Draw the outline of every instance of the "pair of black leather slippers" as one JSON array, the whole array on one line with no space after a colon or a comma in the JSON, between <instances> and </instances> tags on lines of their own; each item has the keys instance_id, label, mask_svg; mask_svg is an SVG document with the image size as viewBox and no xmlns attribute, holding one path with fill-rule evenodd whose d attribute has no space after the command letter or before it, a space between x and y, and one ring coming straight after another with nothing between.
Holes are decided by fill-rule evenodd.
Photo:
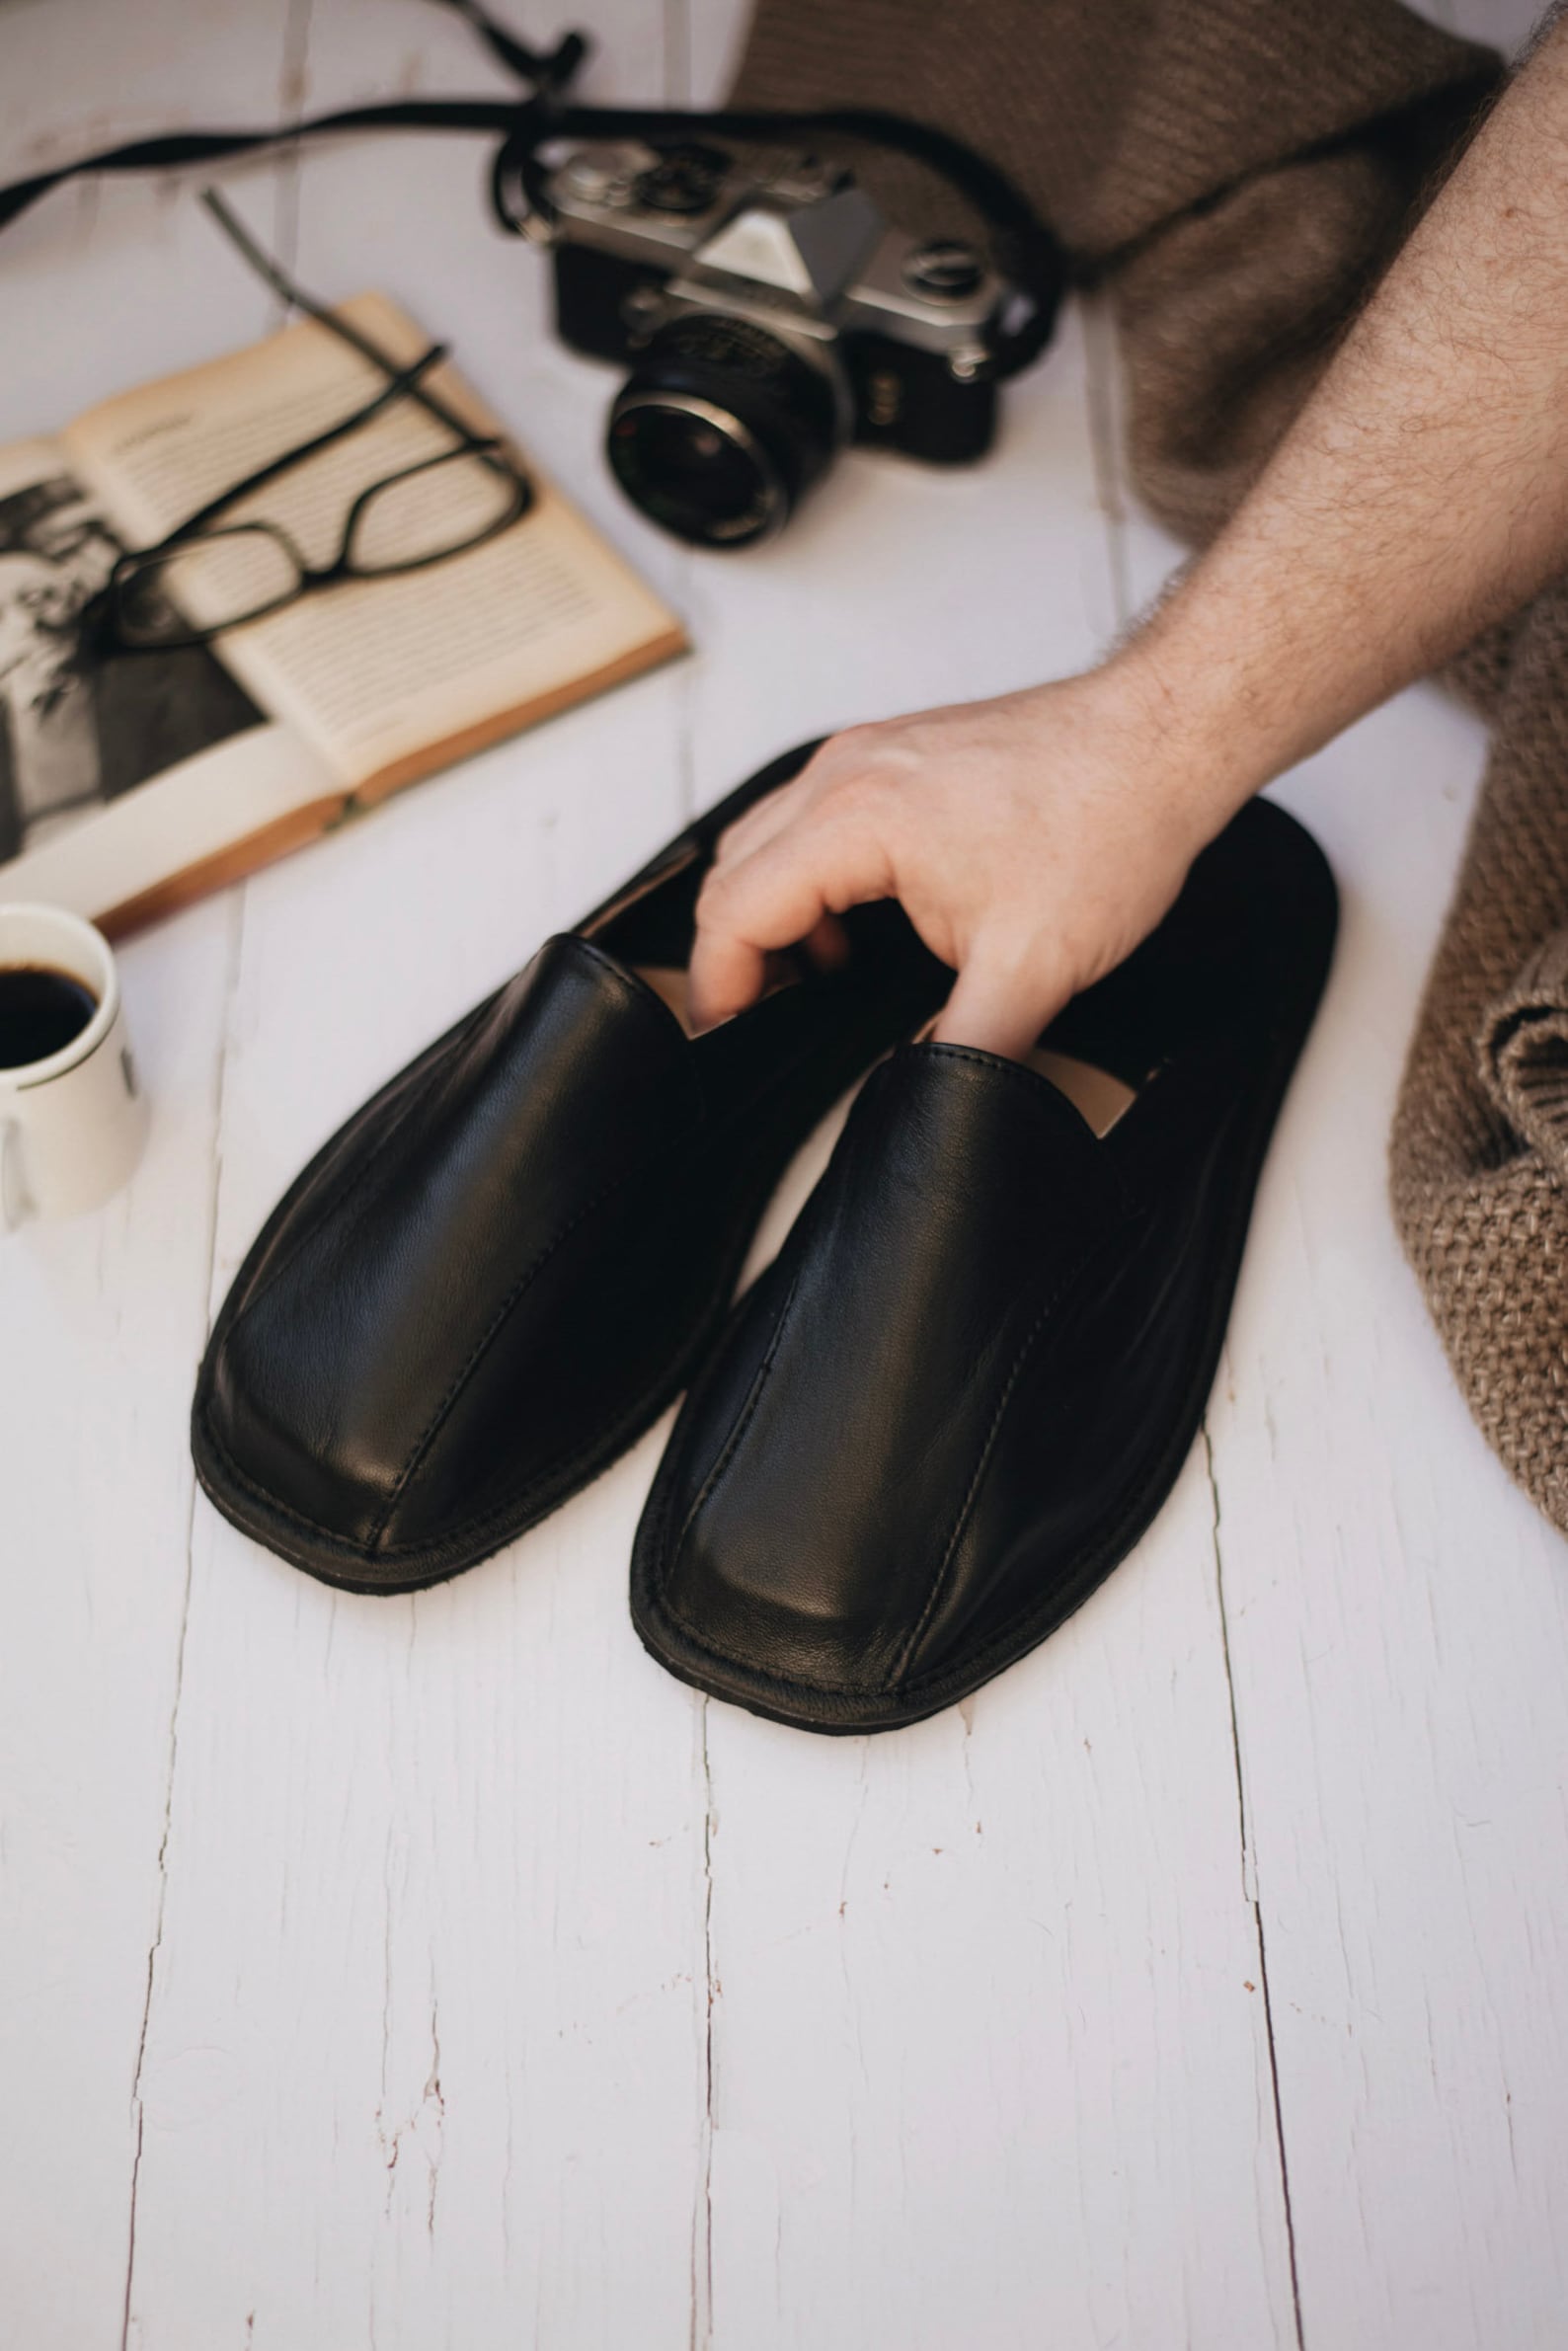
<instances>
[{"instance_id":1,"label":"pair of black leather slippers","mask_svg":"<svg viewBox=\"0 0 1568 2351\"><path fill-rule=\"evenodd\" d=\"M233 1524L314 1576L356 1593L408 1592L456 1574L525 1530L588 1482L687 1389L635 1541L630 1606L644 1645L679 1679L781 1721L832 1733L893 1728L958 1700L1047 1636L1124 1556L1168 1493L1200 1421L1221 1343L1259 1165L1331 960L1337 899L1322 853L1278 808L1251 804L1204 854L1160 929L1054 1024L1033 1066L917 1039L952 982L892 904L849 916L850 955L830 973L801 965L746 1014L694 1039L680 1016L697 892L723 826L805 763L809 745L766 767L382 1089L308 1165L260 1234L217 1320L197 1384L192 1430L200 1483ZM731 1297L753 1230L786 1160L836 1098L871 1067L829 1165L777 1258L732 1312Z\"/></svg>"}]
</instances>

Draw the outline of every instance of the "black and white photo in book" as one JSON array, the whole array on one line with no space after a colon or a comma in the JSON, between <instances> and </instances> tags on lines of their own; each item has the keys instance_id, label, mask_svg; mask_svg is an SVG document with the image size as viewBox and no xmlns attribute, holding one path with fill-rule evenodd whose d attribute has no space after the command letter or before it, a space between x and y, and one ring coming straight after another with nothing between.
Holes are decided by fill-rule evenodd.
<instances>
[{"instance_id":1,"label":"black and white photo in book","mask_svg":"<svg viewBox=\"0 0 1568 2351\"><path fill-rule=\"evenodd\" d=\"M201 648L102 656L88 652L80 625L84 608L106 582L120 548L105 520L47 444L33 444L0 457L0 866L53 832L192 755L263 721L261 712L212 656Z\"/></svg>"}]
</instances>

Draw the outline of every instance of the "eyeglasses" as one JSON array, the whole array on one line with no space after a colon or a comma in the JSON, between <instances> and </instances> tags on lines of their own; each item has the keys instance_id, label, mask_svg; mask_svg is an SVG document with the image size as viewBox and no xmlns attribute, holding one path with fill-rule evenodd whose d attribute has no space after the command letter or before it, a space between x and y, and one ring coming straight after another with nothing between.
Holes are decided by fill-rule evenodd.
<instances>
[{"instance_id":1,"label":"eyeglasses","mask_svg":"<svg viewBox=\"0 0 1568 2351\"><path fill-rule=\"evenodd\" d=\"M356 328L302 293L254 242L214 192L202 198L245 257L275 291L373 363L387 378L381 390L352 414L239 481L192 514L154 546L122 554L85 619L96 640L122 651L156 651L206 644L229 630L273 614L307 595L350 582L365 582L410 574L479 547L518 522L534 506L534 487L499 439L478 435L425 381L449 353L445 344L433 344L410 363L399 364ZM324 564L309 562L288 530L266 518L220 518L285 474L349 439L403 403L411 401L452 435L452 445L361 487L349 505L336 554Z\"/></svg>"}]
</instances>

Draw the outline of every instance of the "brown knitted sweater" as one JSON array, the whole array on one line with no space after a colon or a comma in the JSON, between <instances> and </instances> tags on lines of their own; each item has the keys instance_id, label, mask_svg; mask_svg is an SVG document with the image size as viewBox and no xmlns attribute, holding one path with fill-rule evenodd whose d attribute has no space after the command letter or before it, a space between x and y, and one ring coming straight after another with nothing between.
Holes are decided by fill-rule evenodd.
<instances>
[{"instance_id":1,"label":"brown knitted sweater","mask_svg":"<svg viewBox=\"0 0 1568 2351\"><path fill-rule=\"evenodd\" d=\"M1007 169L1112 298L1126 370L1132 465L1147 503L1168 525L1200 544L1221 524L1299 406L1330 350L1499 80L1499 60L1389 0L761 0L735 87L738 102L770 108L875 104L953 130ZM1391 1194L1397 1224L1461 1385L1486 1438L1545 1514L1568 1531L1568 584L1463 656L1454 679L1496 727L1488 773L1411 1047L1391 1141ZM858 159L867 181L910 227L970 227L950 193L917 166L869 153Z\"/></svg>"}]
</instances>

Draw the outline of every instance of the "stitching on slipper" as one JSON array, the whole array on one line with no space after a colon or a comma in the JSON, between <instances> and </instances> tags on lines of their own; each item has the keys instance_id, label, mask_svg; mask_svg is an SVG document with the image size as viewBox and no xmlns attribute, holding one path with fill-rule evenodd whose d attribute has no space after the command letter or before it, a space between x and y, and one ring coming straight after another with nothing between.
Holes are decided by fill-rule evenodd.
<instances>
[{"instance_id":1,"label":"stitching on slipper","mask_svg":"<svg viewBox=\"0 0 1568 2351\"><path fill-rule=\"evenodd\" d=\"M815 1244L827 1208L822 1188L817 1189L790 1237L793 1243L798 1235L803 1262L793 1279L779 1311L778 1320L741 1411L714 1465L687 1512L668 1553L671 1566L702 1508L713 1498L732 1465L736 1454L759 1404L779 1349L792 1322L806 1269L805 1254Z\"/></svg>"},{"instance_id":2,"label":"stitching on slipper","mask_svg":"<svg viewBox=\"0 0 1568 2351\"><path fill-rule=\"evenodd\" d=\"M1027 1653L1078 1607L1126 1553L1122 1528L1140 1516L1150 1494L1177 1474L1202 1423L1202 1409L1194 1425L1183 1433L1179 1451L1172 1446L1162 1450L1107 1531L1075 1553L1067 1583L1077 1596L1059 1615L1054 1613L1055 1602L1022 1610L957 1668L951 1663L878 1691L857 1690L841 1685L817 1685L766 1674L691 1625L667 1601L661 1580L647 1576L645 1610L677 1641L740 1672L752 1690L788 1698L828 1697L863 1705L868 1700L918 1700L933 1689L975 1687ZM1264 1065L1262 1098L1249 1128L1248 1147L1237 1184L1243 1197L1237 1257L1250 1224L1257 1183L1298 1055L1310 1030L1316 998L1305 1006L1301 1023L1273 1039L1279 1058ZM1215 1368L1233 1300L1235 1276L1232 1270L1217 1339L1207 1331L1194 1346L1196 1362L1213 1353ZM656 1485L649 1545L658 1557L666 1511L658 1504ZM1233 1207L1221 1223L1221 1236L1239 1220ZM1108 1551L1116 1554L1107 1566L1100 1565ZM1143 1213L1135 1206L1131 1222Z\"/></svg>"},{"instance_id":3,"label":"stitching on slipper","mask_svg":"<svg viewBox=\"0 0 1568 2351\"><path fill-rule=\"evenodd\" d=\"M233 1484L252 1498L266 1516L317 1538L336 1555L368 1567L395 1565L399 1560L448 1554L494 1528L508 1528L517 1511L530 1507L526 1498L560 1481L569 1493L572 1480L583 1462L593 1460L601 1449L598 1445L581 1449L551 1464L547 1472L493 1509L446 1531L436 1541L387 1545L366 1550L286 1504L251 1478L234 1459L211 1424L208 1395L198 1403L198 1421L203 1439ZM824 1064L823 1085L830 1103L864 1066L862 1048L840 1039L842 1050ZM809 1037L799 1040L789 1055L780 1059L776 1075L786 1078L823 1047L820 1039ZM767 1187L758 1206L758 1213L790 1153L786 1147L781 1159L771 1158ZM716 1295L726 1298L745 1252L742 1247ZM395 1492L379 1513L371 1541L377 1540L397 1497ZM547 1251L535 1260L524 1281L540 1269L544 1257L570 1233L571 1224L558 1233ZM647 1398L639 1397L615 1428L635 1422ZM475 1019L497 999L492 996L449 1034L454 1043L469 1019ZM601 1198L636 1174L647 1172L648 1161L618 1177ZM676 1362L682 1373L689 1368L689 1349L676 1350ZM679 1149L690 1136L676 1137L666 1148ZM747 1240L755 1226L756 1215L752 1215L745 1225ZM412 1471L412 1465L400 1474L399 1493ZM209 1364L203 1366L202 1387L209 1385ZM574 1223L598 1204L589 1202ZM808 1127L825 1111L825 1104L815 1113ZM790 1122L795 1143L801 1136L793 1132L799 1122ZM437 1056L442 1040L429 1050Z\"/></svg>"},{"instance_id":4,"label":"stitching on slipper","mask_svg":"<svg viewBox=\"0 0 1568 2351\"><path fill-rule=\"evenodd\" d=\"M367 1540L375 1549L397 1505L482 1359L545 1264L587 1218L635 1179L645 1178L663 1161L686 1149L691 1137L684 1133L625 1168L578 1211L533 1260L499 1306L423 1432L390 1492ZM779 1064L782 1070L790 1070L811 1052L809 1041Z\"/></svg>"},{"instance_id":5,"label":"stitching on slipper","mask_svg":"<svg viewBox=\"0 0 1568 2351\"><path fill-rule=\"evenodd\" d=\"M739 1670L753 1688L790 1697L824 1697L862 1705L868 1702L917 1699L928 1690L959 1682L974 1687L971 1677L997 1657L1000 1671L1023 1653L1017 1646L1020 1636L1042 1615L1052 1623L1052 1605L1022 1611L1001 1631L955 1667L952 1662L901 1683L896 1676L873 1688L769 1675L690 1622L670 1603L662 1588L655 1586L650 1591L650 1612L675 1635L700 1652ZM1140 1510L1145 1498L1167 1472L1163 1455L1150 1469L1108 1536L1075 1556L1068 1582L1075 1582L1120 1540L1119 1527L1131 1513ZM1183 1446L1183 1458L1193 1440L1190 1433ZM1039 1316L1042 1325L1050 1310L1050 1301ZM1068 1282L1086 1269L1080 1266Z\"/></svg>"},{"instance_id":6,"label":"stitching on slipper","mask_svg":"<svg viewBox=\"0 0 1568 2351\"><path fill-rule=\"evenodd\" d=\"M1030 1354L1055 1307L1136 1216L1125 1211L1122 1218L1085 1250L1072 1265L1060 1272L1041 1305L1011 1367L929 1593L913 1630L901 1647L885 1686L894 1687L924 1631L946 1581L951 1562L969 1518L1008 1403ZM703 1637L673 1606L667 1596L668 1576L696 1517L728 1473L756 1409L797 1305L808 1253L818 1245L823 1208L820 1195L813 1204L812 1222L797 1228L803 1262L781 1309L778 1323L741 1413L719 1458L688 1511L673 1541L660 1547L665 1555L652 1590L662 1609L711 1653L741 1667L746 1662ZM945 1049L964 1058L980 1058L984 1067L992 1064L961 1048ZM837 1685L801 1684L827 1691Z\"/></svg>"},{"instance_id":7,"label":"stitching on slipper","mask_svg":"<svg viewBox=\"0 0 1568 2351\"><path fill-rule=\"evenodd\" d=\"M525 1269L495 1312L422 1432L389 1493L367 1539L372 1552L377 1546L394 1510L483 1358L541 1270L581 1225L635 1178L649 1174L651 1161L640 1162L625 1170L593 1196L552 1237Z\"/></svg>"},{"instance_id":8,"label":"stitching on slipper","mask_svg":"<svg viewBox=\"0 0 1568 2351\"><path fill-rule=\"evenodd\" d=\"M448 1037L430 1048L431 1061L411 1082L406 1070L387 1082L347 1124L351 1126L361 1116L367 1123L372 1112L407 1081L406 1096L366 1154L329 1181L313 1210L311 1221L276 1258L256 1289L245 1295L235 1320L257 1306L312 1240L363 1184L412 1116L436 1091L439 1078L447 1067L448 1058L495 999L491 998L472 1012ZM274 1215L280 1221L288 1211L299 1188L310 1176L315 1163L311 1161L284 1196ZM321 1148L323 1159L343 1134L342 1130ZM265 1241L266 1227L249 1254Z\"/></svg>"},{"instance_id":9,"label":"stitching on slipper","mask_svg":"<svg viewBox=\"0 0 1568 2351\"><path fill-rule=\"evenodd\" d=\"M993 1454L998 1434L1015 1389L1050 1318L1071 1289L1084 1280L1125 1228L1120 1225L1083 1252L1075 1264L1064 1270L1042 1301L1007 1375L924 1605L884 1685L890 1691L898 1686L926 1630L950 1579L953 1563Z\"/></svg>"},{"instance_id":10,"label":"stitching on slipper","mask_svg":"<svg viewBox=\"0 0 1568 2351\"><path fill-rule=\"evenodd\" d=\"M701 1511L718 1491L759 1404L780 1345L793 1316L803 1273L796 1273L781 1306L778 1322L753 1378L745 1400L717 1460L687 1512L671 1549L671 1561L675 1557Z\"/></svg>"},{"instance_id":11,"label":"stitching on slipper","mask_svg":"<svg viewBox=\"0 0 1568 2351\"><path fill-rule=\"evenodd\" d=\"M317 1538L332 1553L370 1568L392 1566L408 1560L445 1559L496 1530L507 1540L518 1512L531 1512L538 1494L560 1487L560 1501L568 1499L581 1468L620 1443L622 1432L647 1414L650 1421L677 1390L691 1355L722 1306L726 1286L715 1289L714 1299L682 1347L675 1351L668 1375L639 1392L607 1433L600 1432L594 1443L556 1458L539 1474L487 1511L458 1524L433 1540L388 1545L373 1553L275 1497L241 1468L214 1430L204 1404L198 1414L201 1436L233 1484L246 1491L265 1516ZM615 1454L605 1452L604 1467Z\"/></svg>"},{"instance_id":12,"label":"stitching on slipper","mask_svg":"<svg viewBox=\"0 0 1568 2351\"><path fill-rule=\"evenodd\" d=\"M838 1684L794 1681L759 1674L751 1663L693 1624L667 1598L667 1574L662 1575L651 1591L659 1610L673 1626L710 1655L747 1672L755 1681L786 1690L796 1687L825 1695L895 1694L903 1662L914 1648L932 1610L979 1485L1008 1400L1025 1362L1054 1306L1086 1266L1087 1258L1062 1277L1041 1307L1012 1367L980 1450L980 1454L917 1625L901 1650L898 1663L877 1692L866 1693ZM759 1395L800 1285L798 1275L765 1361L761 1366L744 1416L723 1456L666 1554L671 1565L695 1514L729 1463L730 1455Z\"/></svg>"},{"instance_id":13,"label":"stitching on slipper","mask_svg":"<svg viewBox=\"0 0 1568 2351\"><path fill-rule=\"evenodd\" d=\"M330 1184L313 1208L311 1220L271 1268L255 1292L246 1296L241 1313L254 1309L314 1238L353 1201L361 1214L369 1205L365 1195L371 1175L414 1113L439 1091L442 1079L451 1073L452 1064L510 987L537 964L544 951L542 946L517 975L486 998L430 1048L431 1061L412 1084L387 1127L362 1158ZM573 942L616 982L626 1003L647 1015L659 1002L590 942L571 932L557 935ZM388 1082L359 1115L366 1115L410 1074L406 1070ZM694 1081L688 1077L688 1092L694 1091Z\"/></svg>"},{"instance_id":14,"label":"stitching on slipper","mask_svg":"<svg viewBox=\"0 0 1568 2351\"><path fill-rule=\"evenodd\" d=\"M1052 1135L1058 1132L1058 1124L1041 1095L1041 1087L1050 1083L1010 1058L990 1056L975 1049L945 1043L931 1042L918 1049L924 1054L974 1065L1020 1088L1041 1121ZM1131 1201L1123 1171L1111 1153L1102 1153L1104 1178L1117 1199L1119 1206L1128 1207ZM1092 1141L1092 1132L1086 1128Z\"/></svg>"},{"instance_id":15,"label":"stitching on slipper","mask_svg":"<svg viewBox=\"0 0 1568 2351\"><path fill-rule=\"evenodd\" d=\"M516 1531L516 1515L533 1511L538 1494L559 1488L558 1503L567 1500L585 1463L606 1466L620 1449L624 1432L643 1421L646 1426L679 1389L715 1325L722 1322L727 1301L754 1224L752 1216L735 1247L727 1269L713 1287L709 1301L680 1346L673 1351L665 1375L638 1394L607 1433L599 1432L593 1443L554 1459L546 1470L484 1513L460 1523L433 1541L387 1545L373 1555L275 1497L241 1468L212 1427L205 1400L199 1403L196 1417L202 1437L232 1482L253 1498L263 1515L318 1538L330 1552L366 1567L391 1566L411 1559L443 1561L496 1531L503 1542Z\"/></svg>"}]
</instances>

